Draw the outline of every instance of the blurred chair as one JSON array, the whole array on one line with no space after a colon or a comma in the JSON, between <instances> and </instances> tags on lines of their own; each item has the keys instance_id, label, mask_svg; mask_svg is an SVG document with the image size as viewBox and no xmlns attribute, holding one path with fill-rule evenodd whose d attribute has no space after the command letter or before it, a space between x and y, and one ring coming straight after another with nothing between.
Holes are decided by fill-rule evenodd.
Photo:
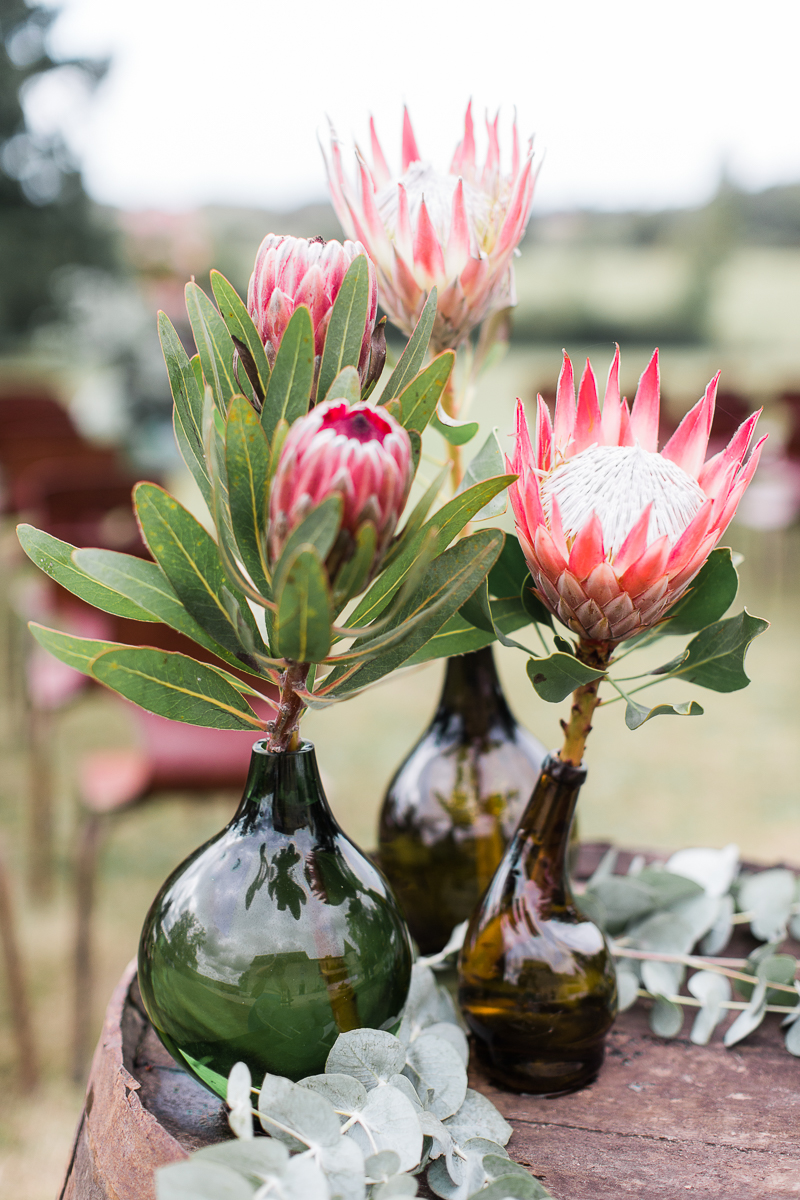
<instances>
[{"instance_id":1,"label":"blurred chair","mask_svg":"<svg viewBox=\"0 0 800 1200\"><path fill-rule=\"evenodd\" d=\"M93 933L97 875L101 845L110 832L112 817L164 792L208 797L221 790L243 791L249 765L252 746L259 733L207 729L171 721L126 704L138 729L138 746L87 753L78 766L78 791L83 813L78 834L75 858L75 914L73 1038L73 1078L83 1079L92 1049L92 1004L95 988L95 965ZM269 710L251 699L252 706L265 717Z\"/></svg>"}]
</instances>

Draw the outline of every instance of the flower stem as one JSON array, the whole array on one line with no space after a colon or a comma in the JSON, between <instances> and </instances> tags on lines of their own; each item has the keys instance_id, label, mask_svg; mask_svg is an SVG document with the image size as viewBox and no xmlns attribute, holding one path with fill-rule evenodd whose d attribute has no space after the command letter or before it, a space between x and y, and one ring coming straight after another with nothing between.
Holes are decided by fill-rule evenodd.
<instances>
[{"instance_id":1,"label":"flower stem","mask_svg":"<svg viewBox=\"0 0 800 1200\"><path fill-rule=\"evenodd\" d=\"M275 720L267 724L266 750L275 753L282 753L296 750L299 745L299 719L305 706L303 701L295 689L305 685L310 667L309 663L287 662L286 670L280 675L280 700Z\"/></svg>"},{"instance_id":2,"label":"flower stem","mask_svg":"<svg viewBox=\"0 0 800 1200\"><path fill-rule=\"evenodd\" d=\"M599 702L598 690L601 680L597 679L581 686L573 692L571 713L569 721L562 721L561 725L565 736L560 755L561 760L580 768L583 757L586 740L591 729L592 716ZM584 664L599 670L605 670L609 662L613 648L613 642L591 642L580 639L576 651L576 657Z\"/></svg>"},{"instance_id":3,"label":"flower stem","mask_svg":"<svg viewBox=\"0 0 800 1200\"><path fill-rule=\"evenodd\" d=\"M452 445L448 440L447 451L451 466L451 483L453 494L455 495L461 483L463 476L463 467L461 447L457 445ZM442 406L447 415L454 419L458 417L460 405L456 394L452 371L444 389L441 400Z\"/></svg>"}]
</instances>

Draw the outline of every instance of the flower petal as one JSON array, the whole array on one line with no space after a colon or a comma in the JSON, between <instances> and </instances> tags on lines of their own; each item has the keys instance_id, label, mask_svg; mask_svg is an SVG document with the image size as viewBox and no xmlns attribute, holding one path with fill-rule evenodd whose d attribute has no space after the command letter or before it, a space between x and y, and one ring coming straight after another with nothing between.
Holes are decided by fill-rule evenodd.
<instances>
[{"instance_id":1,"label":"flower petal","mask_svg":"<svg viewBox=\"0 0 800 1200\"><path fill-rule=\"evenodd\" d=\"M391 173L386 162L384 155L377 136L373 117L370 115L370 131L371 147L373 159L373 173L376 182L379 188L384 186L391 181Z\"/></svg>"},{"instance_id":2,"label":"flower petal","mask_svg":"<svg viewBox=\"0 0 800 1200\"><path fill-rule=\"evenodd\" d=\"M631 428L634 438L646 450L652 452L657 451L660 398L658 352L657 348L640 379L631 414Z\"/></svg>"},{"instance_id":3,"label":"flower petal","mask_svg":"<svg viewBox=\"0 0 800 1200\"><path fill-rule=\"evenodd\" d=\"M697 479L703 467L714 413L715 399L720 371L708 385L704 395L690 411L685 415L672 436L661 451L662 457L671 460L692 476Z\"/></svg>"},{"instance_id":4,"label":"flower petal","mask_svg":"<svg viewBox=\"0 0 800 1200\"><path fill-rule=\"evenodd\" d=\"M549 410L541 395L537 395L536 453L536 463L539 470L544 471L550 471L553 464L553 430Z\"/></svg>"},{"instance_id":5,"label":"flower petal","mask_svg":"<svg viewBox=\"0 0 800 1200\"><path fill-rule=\"evenodd\" d=\"M621 404L619 386L619 366L620 358L619 345L616 344L614 358L611 365L606 386L601 419L602 441L604 445L620 445Z\"/></svg>"},{"instance_id":6,"label":"flower petal","mask_svg":"<svg viewBox=\"0 0 800 1200\"><path fill-rule=\"evenodd\" d=\"M665 572L670 552L669 538L665 535L649 545L636 562L625 571L619 581L622 588L629 593L634 600L642 592L653 585Z\"/></svg>"},{"instance_id":7,"label":"flower petal","mask_svg":"<svg viewBox=\"0 0 800 1200\"><path fill-rule=\"evenodd\" d=\"M590 446L601 441L601 415L598 400L596 381L588 358L578 389L577 410L573 438L572 454L576 454Z\"/></svg>"},{"instance_id":8,"label":"flower petal","mask_svg":"<svg viewBox=\"0 0 800 1200\"><path fill-rule=\"evenodd\" d=\"M564 349L562 367L559 376L557 387L554 427L554 438L557 451L565 454L573 433L576 415L576 402L574 390L574 380L572 364L567 353Z\"/></svg>"},{"instance_id":9,"label":"flower petal","mask_svg":"<svg viewBox=\"0 0 800 1200\"><path fill-rule=\"evenodd\" d=\"M605 553L603 541L602 525L596 513L592 513L591 517L587 523L583 525L576 537L569 556L569 570L580 580L584 580L600 562L604 561Z\"/></svg>"},{"instance_id":10,"label":"flower petal","mask_svg":"<svg viewBox=\"0 0 800 1200\"><path fill-rule=\"evenodd\" d=\"M421 156L417 146L407 107L404 105L402 144L402 173L406 173L411 163L421 160Z\"/></svg>"}]
</instances>

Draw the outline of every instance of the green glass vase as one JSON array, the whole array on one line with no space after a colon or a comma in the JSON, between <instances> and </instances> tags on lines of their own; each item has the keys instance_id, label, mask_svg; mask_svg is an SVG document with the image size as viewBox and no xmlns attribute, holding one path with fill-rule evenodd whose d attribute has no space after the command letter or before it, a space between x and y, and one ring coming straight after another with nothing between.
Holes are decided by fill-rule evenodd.
<instances>
[{"instance_id":1,"label":"green glass vase","mask_svg":"<svg viewBox=\"0 0 800 1200\"><path fill-rule=\"evenodd\" d=\"M411 932L423 955L443 948L454 926L469 918L495 872L537 780L546 748L516 722L502 692L491 647L448 659L442 693L431 724L395 774L385 796L379 822L379 855L381 864L401 904Z\"/></svg>"},{"instance_id":2,"label":"green glass vase","mask_svg":"<svg viewBox=\"0 0 800 1200\"><path fill-rule=\"evenodd\" d=\"M604 1057L605 1037L618 1011L614 962L600 929L580 912L571 893L567 863L570 826L585 772L551 754L544 762L540 779L517 831L482 902L470 921L459 961L459 1002L475 1040L478 1058L491 1078L514 1091L555 1095L582 1088L596 1077Z\"/></svg>"},{"instance_id":3,"label":"green glass vase","mask_svg":"<svg viewBox=\"0 0 800 1200\"><path fill-rule=\"evenodd\" d=\"M255 1081L268 1072L296 1079L324 1071L326 1056L340 1032L364 1026L396 1031L411 982L412 950L405 922L381 874L336 825L325 798L312 745L305 742L298 751L274 754L255 744L243 798L231 822L175 870L156 897L143 926L139 955L139 983L147 1013L159 1037L178 1063L211 1089L219 1091L235 1061L247 1062Z\"/></svg>"}]
</instances>

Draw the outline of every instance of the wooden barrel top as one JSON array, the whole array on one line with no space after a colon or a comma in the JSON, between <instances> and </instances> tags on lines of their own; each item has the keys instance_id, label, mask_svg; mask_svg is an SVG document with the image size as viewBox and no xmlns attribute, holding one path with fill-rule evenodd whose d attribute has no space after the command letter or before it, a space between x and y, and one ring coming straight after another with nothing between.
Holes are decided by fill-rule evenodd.
<instances>
[{"instance_id":1,"label":"wooden barrel top","mask_svg":"<svg viewBox=\"0 0 800 1200\"><path fill-rule=\"evenodd\" d=\"M515 1129L507 1150L562 1200L619 1200L620 1196L673 1200L678 1196L725 1200L800 1196L800 1062L785 1051L779 1019L772 1015L743 1043L725 1051L719 1029L708 1046L693 1046L688 1037L694 1013L688 1012L681 1035L669 1042L650 1033L644 1005L620 1015L609 1037L606 1062L597 1082L582 1091L554 1100L515 1095L495 1088L473 1066L469 1082L493 1101ZM86 1098L60 1200L155 1200L155 1167L185 1158L192 1150L230 1136L222 1105L174 1063L155 1035L141 1005L134 965L130 964L111 999L90 1074Z\"/></svg>"}]
</instances>

